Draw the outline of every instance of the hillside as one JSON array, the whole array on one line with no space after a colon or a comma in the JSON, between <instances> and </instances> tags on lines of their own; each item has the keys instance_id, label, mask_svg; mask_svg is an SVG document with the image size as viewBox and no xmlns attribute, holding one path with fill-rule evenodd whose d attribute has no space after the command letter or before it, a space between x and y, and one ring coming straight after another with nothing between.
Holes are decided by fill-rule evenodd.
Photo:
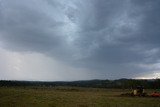
<instances>
[{"instance_id":1,"label":"hillside","mask_svg":"<svg viewBox=\"0 0 160 107\"><path fill-rule=\"evenodd\" d=\"M133 88L137 86L141 86L139 85L146 87L144 88L153 89L159 89L160 87L160 79L148 79L144 80L143 78L143 80L137 79L119 79L117 80L91 80L75 81L55 81L57 82L53 81L54 82L50 81L49 82L45 81L19 81L5 80L1 80L0 83L1 88L3 86L45 86L49 87L60 86L68 86L85 87L102 88L122 88L120 89L127 88Z\"/></svg>"}]
</instances>

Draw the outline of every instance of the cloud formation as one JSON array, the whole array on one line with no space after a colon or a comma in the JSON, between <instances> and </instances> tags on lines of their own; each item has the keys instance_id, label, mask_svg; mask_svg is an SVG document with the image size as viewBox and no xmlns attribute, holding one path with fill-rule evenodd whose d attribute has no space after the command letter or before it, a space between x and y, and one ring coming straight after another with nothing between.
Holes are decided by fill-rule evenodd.
<instances>
[{"instance_id":1,"label":"cloud formation","mask_svg":"<svg viewBox=\"0 0 160 107\"><path fill-rule=\"evenodd\" d=\"M83 1L77 0L38 0L0 0L0 46L3 51L1 55L4 62L0 62L0 66L2 70L7 72L7 67L2 67L10 59L4 59L5 53L6 51L11 55L16 52L19 57L22 55L25 57L22 62L26 63L26 60L37 56L36 60L41 59L32 65L26 64L27 67L21 67L22 72L21 76L32 73L36 74L30 78L38 80L43 79L51 74L57 76L53 76L53 80L75 80L77 78L71 78L67 73L80 79L106 78L113 79L126 77L127 78L132 78L143 77L159 73L160 51L159 44L160 46L160 39L159 35L160 21L159 19L160 15L159 10L160 1L156 0L125 0L121 1L117 0L87 0ZM47 71L46 75L36 76L41 70L39 69L35 69L38 65L42 65L41 68ZM9 73L0 72L2 74L9 75ZM81 77L74 76L80 74L81 74ZM61 78L56 78L59 74ZM52 81L52 76L48 79ZM51 67L56 65L57 68ZM30 68L28 72L26 68ZM69 68L67 71L64 69Z\"/></svg>"}]
</instances>

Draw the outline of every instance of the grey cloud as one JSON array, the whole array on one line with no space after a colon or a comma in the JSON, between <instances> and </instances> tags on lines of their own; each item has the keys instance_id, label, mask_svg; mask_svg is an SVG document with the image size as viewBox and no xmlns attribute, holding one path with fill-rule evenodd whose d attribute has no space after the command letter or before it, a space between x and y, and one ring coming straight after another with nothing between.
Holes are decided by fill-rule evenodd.
<instances>
[{"instance_id":1,"label":"grey cloud","mask_svg":"<svg viewBox=\"0 0 160 107\"><path fill-rule=\"evenodd\" d=\"M12 4L9 1L8 3L4 3L2 8L1 9L1 27L0 32L1 30L1 34L0 38L4 41L1 42L4 42L6 47L13 49L21 51L46 51L52 48L57 46L58 44L62 44L61 41L62 38L60 33L59 27L62 26L63 26L64 22L59 22L54 19L51 19L51 17L47 17L47 14L39 11L43 10L44 9L38 10L40 9L35 9L31 6L28 4L32 3L32 1L28 1L27 4L23 4L23 2L19 1L18 2L19 5L16 4L15 0Z\"/></svg>"},{"instance_id":2,"label":"grey cloud","mask_svg":"<svg viewBox=\"0 0 160 107\"><path fill-rule=\"evenodd\" d=\"M98 73L111 75L115 78L120 78L120 76L126 75L126 77L134 77L138 75L138 73L153 73L145 68L144 68L137 65L149 63L153 64L157 63L160 59L159 49L160 39L158 35L160 34L159 7L160 2L157 0L153 1L149 0L125 0L121 1L117 0L100 0L93 0L77 1L73 0L67 1L49 0L45 1L41 0L40 1L32 0L19 0L13 1L11 0L5 1L1 0L0 11L0 41L4 44L2 48L8 49L13 51L24 52L38 52L44 54L78 68L84 67L91 70L96 76Z\"/></svg>"},{"instance_id":3,"label":"grey cloud","mask_svg":"<svg viewBox=\"0 0 160 107\"><path fill-rule=\"evenodd\" d=\"M85 56L88 52L89 54L88 58L84 57L84 63L82 60L82 66L88 66L96 71L100 70L104 73L110 73L110 72L114 74L120 70L120 73L118 75L124 71L124 73L131 74L131 75L140 72L143 74L149 71L144 68L138 66L134 66L134 64L157 63L159 60L159 49L153 55L151 51L158 47L160 38L158 40L159 29L158 31L159 25L159 21L158 19L160 15L157 13L159 9L159 1L143 1L143 5L133 3L132 1L125 1L121 3L113 1L96 1L96 6L92 8L93 13L88 14L88 12L84 11L84 14L87 13L87 15L84 15L85 19L81 26L84 31L80 32L80 36L78 40L75 40L77 46ZM108 7L105 5L110 4ZM111 6L113 8L107 8ZM133 67L133 70L129 69ZM132 66L130 65L132 62ZM124 67L129 66L131 67Z\"/></svg>"}]
</instances>

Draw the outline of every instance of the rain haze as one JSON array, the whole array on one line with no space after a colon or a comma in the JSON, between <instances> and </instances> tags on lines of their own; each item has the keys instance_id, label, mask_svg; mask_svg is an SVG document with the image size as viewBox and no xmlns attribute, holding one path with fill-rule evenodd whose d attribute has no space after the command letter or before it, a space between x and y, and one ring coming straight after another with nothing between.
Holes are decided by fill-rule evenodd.
<instances>
[{"instance_id":1,"label":"rain haze","mask_svg":"<svg viewBox=\"0 0 160 107\"><path fill-rule=\"evenodd\" d=\"M160 78L160 0L0 0L0 80L23 80L66 81L79 80L102 79L136 78Z\"/></svg>"}]
</instances>

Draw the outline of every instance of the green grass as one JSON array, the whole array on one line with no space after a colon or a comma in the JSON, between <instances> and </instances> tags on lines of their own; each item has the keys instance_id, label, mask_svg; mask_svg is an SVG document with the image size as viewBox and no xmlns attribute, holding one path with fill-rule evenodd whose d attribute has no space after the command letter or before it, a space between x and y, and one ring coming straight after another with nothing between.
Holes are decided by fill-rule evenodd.
<instances>
[{"instance_id":1,"label":"green grass","mask_svg":"<svg viewBox=\"0 0 160 107\"><path fill-rule=\"evenodd\" d=\"M124 92L128 92L128 90L112 89L104 89L84 88L64 87L45 88L47 87L25 87L27 88L19 87L15 87L9 88L1 87L0 90L0 107L160 107L160 98L130 97L123 97L119 96L120 94Z\"/></svg>"}]
</instances>

